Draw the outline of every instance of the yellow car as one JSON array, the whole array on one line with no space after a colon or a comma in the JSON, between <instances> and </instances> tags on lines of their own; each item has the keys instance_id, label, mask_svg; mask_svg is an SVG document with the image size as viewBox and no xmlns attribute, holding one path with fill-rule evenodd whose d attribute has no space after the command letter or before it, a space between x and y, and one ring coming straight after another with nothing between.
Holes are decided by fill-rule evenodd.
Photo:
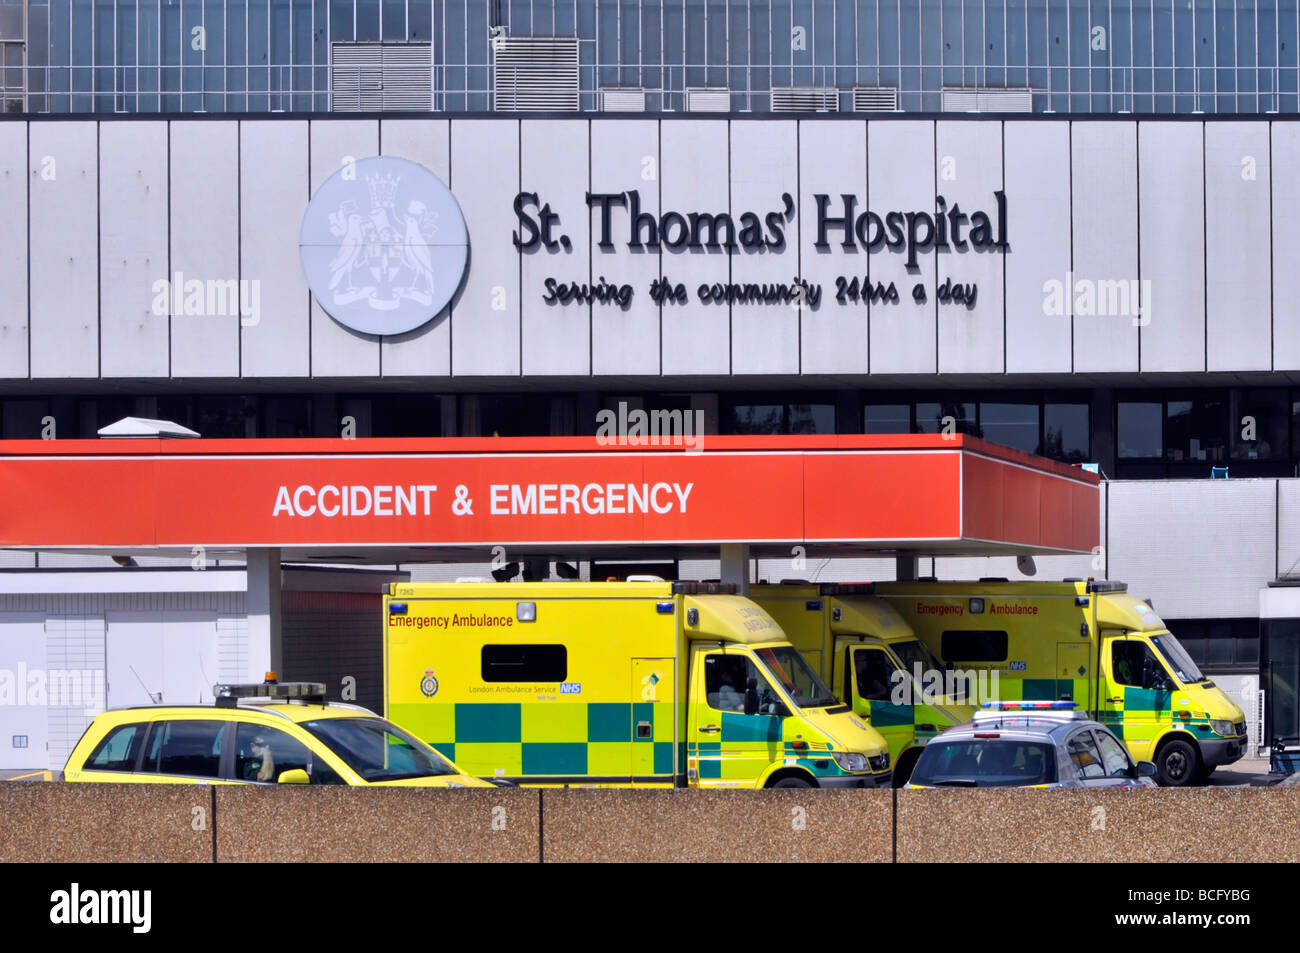
<instances>
[{"instance_id":1,"label":"yellow car","mask_svg":"<svg viewBox=\"0 0 1300 953\"><path fill-rule=\"evenodd\" d=\"M317 683L277 683L270 672L266 683L215 686L216 705L138 707L111 710L96 716L70 755L62 779L74 782L229 784L297 783L366 786L493 787L493 783L468 775L426 744L365 708L324 700L325 685Z\"/></svg>"}]
</instances>

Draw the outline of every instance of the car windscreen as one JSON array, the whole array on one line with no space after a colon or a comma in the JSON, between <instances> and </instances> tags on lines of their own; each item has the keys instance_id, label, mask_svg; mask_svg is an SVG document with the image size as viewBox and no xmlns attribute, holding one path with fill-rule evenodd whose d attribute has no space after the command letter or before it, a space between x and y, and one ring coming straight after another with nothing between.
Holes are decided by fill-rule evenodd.
<instances>
[{"instance_id":1,"label":"car windscreen","mask_svg":"<svg viewBox=\"0 0 1300 953\"><path fill-rule=\"evenodd\" d=\"M452 764L427 745L382 718L333 718L302 722L301 726L324 743L366 781L375 782L459 773Z\"/></svg>"},{"instance_id":2,"label":"car windscreen","mask_svg":"<svg viewBox=\"0 0 1300 953\"><path fill-rule=\"evenodd\" d=\"M1151 640L1177 678L1184 684L1202 682L1206 677L1171 632L1166 634L1150 636Z\"/></svg>"},{"instance_id":3,"label":"car windscreen","mask_svg":"<svg viewBox=\"0 0 1300 953\"><path fill-rule=\"evenodd\" d=\"M765 666L772 677L778 682L800 707L809 708L826 707L838 704L838 700L791 645L775 648L760 649L755 653Z\"/></svg>"},{"instance_id":4,"label":"car windscreen","mask_svg":"<svg viewBox=\"0 0 1300 953\"><path fill-rule=\"evenodd\" d=\"M988 787L1023 786L1053 783L1057 780L1055 748L1051 743L1005 739L980 739L970 741L932 742L926 746L913 771L910 783L932 787Z\"/></svg>"}]
</instances>

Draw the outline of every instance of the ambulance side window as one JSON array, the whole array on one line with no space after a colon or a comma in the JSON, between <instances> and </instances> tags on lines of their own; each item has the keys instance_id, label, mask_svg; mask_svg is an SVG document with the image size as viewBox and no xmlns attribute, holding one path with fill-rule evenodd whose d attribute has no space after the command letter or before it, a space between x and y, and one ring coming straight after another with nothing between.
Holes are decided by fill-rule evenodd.
<instances>
[{"instance_id":1,"label":"ambulance side window","mask_svg":"<svg viewBox=\"0 0 1300 953\"><path fill-rule=\"evenodd\" d=\"M758 714L776 714L779 703L770 686L751 661L745 655L717 653L705 656L705 685L706 701L709 707L719 711L738 713L746 713L746 695L752 683L758 702Z\"/></svg>"},{"instance_id":2,"label":"ambulance side window","mask_svg":"<svg viewBox=\"0 0 1300 953\"><path fill-rule=\"evenodd\" d=\"M1157 688L1166 678L1164 670L1146 643L1135 639L1114 639L1112 643L1112 677L1117 684L1140 688Z\"/></svg>"},{"instance_id":3,"label":"ambulance side window","mask_svg":"<svg viewBox=\"0 0 1300 953\"><path fill-rule=\"evenodd\" d=\"M875 701L889 701L891 697L892 676L895 669L885 652L877 649L857 649L854 654L854 660L857 682L857 692L860 697Z\"/></svg>"}]
</instances>

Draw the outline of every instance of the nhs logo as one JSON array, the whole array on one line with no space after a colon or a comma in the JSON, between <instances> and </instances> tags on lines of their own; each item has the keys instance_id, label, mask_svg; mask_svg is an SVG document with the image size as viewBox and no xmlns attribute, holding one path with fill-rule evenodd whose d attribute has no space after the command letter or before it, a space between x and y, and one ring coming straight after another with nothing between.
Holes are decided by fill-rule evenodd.
<instances>
[{"instance_id":1,"label":"nhs logo","mask_svg":"<svg viewBox=\"0 0 1300 953\"><path fill-rule=\"evenodd\" d=\"M560 694L581 694L581 683L567 682L560 685Z\"/></svg>"}]
</instances>

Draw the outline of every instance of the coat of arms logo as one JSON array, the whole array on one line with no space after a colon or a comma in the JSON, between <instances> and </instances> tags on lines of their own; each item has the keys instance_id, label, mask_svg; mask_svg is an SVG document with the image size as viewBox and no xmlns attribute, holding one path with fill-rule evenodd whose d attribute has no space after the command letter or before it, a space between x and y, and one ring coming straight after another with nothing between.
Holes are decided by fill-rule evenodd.
<instances>
[{"instance_id":1,"label":"coat of arms logo","mask_svg":"<svg viewBox=\"0 0 1300 953\"><path fill-rule=\"evenodd\" d=\"M468 238L460 208L448 189L432 172L409 160L392 157L370 157L337 171L314 195L303 218L300 247L304 270L310 289L326 312L345 326L370 334L396 334L415 329L440 313L459 287L467 262Z\"/></svg>"}]
</instances>

